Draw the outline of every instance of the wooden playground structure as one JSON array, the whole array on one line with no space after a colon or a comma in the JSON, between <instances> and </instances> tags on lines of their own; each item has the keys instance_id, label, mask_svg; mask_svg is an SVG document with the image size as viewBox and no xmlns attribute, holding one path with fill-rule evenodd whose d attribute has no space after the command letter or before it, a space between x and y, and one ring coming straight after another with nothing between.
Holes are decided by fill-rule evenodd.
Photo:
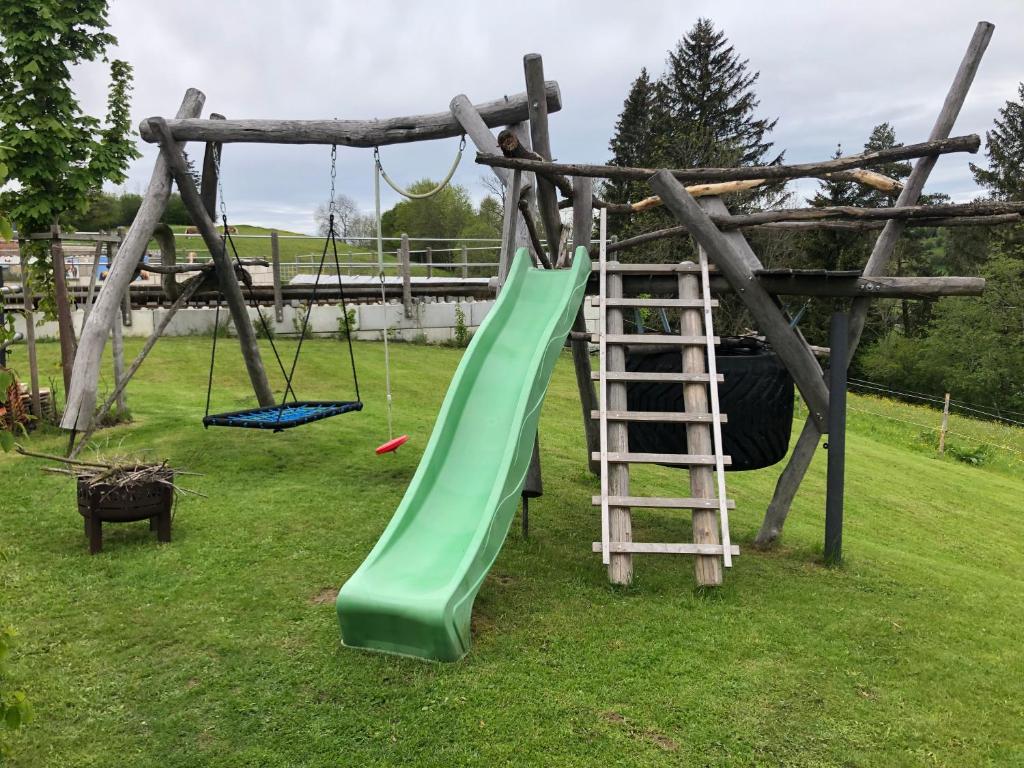
<instances>
[{"instance_id":1,"label":"wooden playground structure","mask_svg":"<svg viewBox=\"0 0 1024 768\"><path fill-rule=\"evenodd\" d=\"M845 371L860 339L868 309L875 298L927 299L981 294L983 279L962 277L894 277L886 274L900 234L908 227L1020 223L1024 202L924 206L917 202L939 155L979 150L979 136L950 136L994 28L984 21L977 26L926 142L815 163L755 167L664 169L554 163L548 116L563 108L558 84L545 79L540 55L524 56L525 92L480 104L458 94L445 112L380 120L257 120L199 117L206 97L190 88L174 118L150 117L139 126L142 138L162 149L135 221L119 241L120 257L114 260L82 331L61 426L76 435L93 428L101 354L123 299L175 184L213 260L177 289L182 304L207 280L215 280L233 320L252 388L261 407L275 403L237 274L216 223L219 154L231 143L310 144L367 148L465 136L476 146L477 162L492 169L505 187L506 199L497 291L517 248L526 248L537 268L567 268L577 247L586 248L598 265L588 289L600 314L598 333L589 333L580 308L570 338L590 470L601 478L601 491L593 498L602 515L602 540L592 545L602 556L613 584L632 581L634 553L693 554L698 584L717 585L738 548L730 542L723 447L714 350L713 295L735 293L791 376L810 413L769 505L755 544L767 547L779 537L795 496L823 434L829 434L829 471L825 558L840 559L845 411ZM755 228L877 230L879 234L865 268L859 272L766 270L744 235ZM784 209L732 215L721 196L770 182L798 178L841 179L899 194L893 207ZM677 413L636 412L627 408L627 386L641 378L625 370L626 347L651 342L679 346L683 370L656 380L682 385L685 411ZM850 299L849 310L834 318L829 371L824 371L813 350L779 303L781 294ZM632 514L638 508L690 509L693 522L692 543L633 542ZM640 462L689 467L689 495L649 499L629 494L629 466ZM680 455L630 453L627 424L658 420L684 423L690 452ZM627 216L660 204L670 211L679 225L613 243L602 236L607 215ZM622 255L656 239L691 237L698 246L698 263L654 264L626 260ZM645 337L623 332L623 311L639 306L680 309L679 333ZM653 195L633 203L610 204L594 193L593 178L648 180ZM863 165L916 159L905 184L863 169ZM183 149L187 142L203 142L202 184L193 181ZM540 494L541 474L536 447L523 498ZM601 223L600 243L591 242L596 212ZM597 371L592 366L591 343L599 348ZM561 209L572 208L571 227L562 220ZM157 327L146 348L151 348L163 330Z\"/></svg>"}]
</instances>

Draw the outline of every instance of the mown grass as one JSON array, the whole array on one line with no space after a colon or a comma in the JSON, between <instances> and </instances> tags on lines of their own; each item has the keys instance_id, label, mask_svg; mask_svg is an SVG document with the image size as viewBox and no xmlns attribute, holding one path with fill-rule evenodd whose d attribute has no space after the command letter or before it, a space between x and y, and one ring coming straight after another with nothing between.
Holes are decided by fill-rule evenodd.
<instances>
[{"instance_id":1,"label":"mown grass","mask_svg":"<svg viewBox=\"0 0 1024 768\"><path fill-rule=\"evenodd\" d=\"M416 466L460 351L407 345L392 346L396 425L414 439L395 456L376 457L371 449L385 438L382 346L356 344L366 410L278 435L201 428L207 341L169 338L158 345L129 394L135 422L101 436L110 448L146 450L200 473L185 483L208 496L179 502L171 545L157 546L144 524L108 527L103 555L88 556L70 484L22 457L0 456L0 622L16 624L23 636L13 661L14 681L33 697L38 719L17 737L12 766L627 766L640 765L933 766L1024 764L1021 643L1024 522L1019 509L1024 480L1012 467L971 466L905 441L917 428L851 411L844 566L830 570L820 565L825 452L821 451L794 506L781 546L765 555L750 548L779 468L729 475L734 536L743 549L723 588L711 594L696 591L689 559L639 558L632 588L611 588L591 547L600 525L589 501L597 483L586 473L578 400L568 357L558 363L540 425L546 496L532 503L529 541L514 527L475 604L473 652L458 664L439 665L349 650L340 646L332 593L360 563L387 522ZM350 394L340 341L307 341L298 393L312 398ZM214 408L235 408L250 402L238 355L222 354ZM687 541L689 525L679 514L637 513L636 540ZM637 491L678 495L685 490L685 473L651 467L636 478ZM35 449L59 450L62 437L46 433L32 438ZM56 360L56 345L41 345L48 366ZM894 414L917 420L903 405L889 404ZM851 406L879 407L853 396Z\"/></svg>"}]
</instances>

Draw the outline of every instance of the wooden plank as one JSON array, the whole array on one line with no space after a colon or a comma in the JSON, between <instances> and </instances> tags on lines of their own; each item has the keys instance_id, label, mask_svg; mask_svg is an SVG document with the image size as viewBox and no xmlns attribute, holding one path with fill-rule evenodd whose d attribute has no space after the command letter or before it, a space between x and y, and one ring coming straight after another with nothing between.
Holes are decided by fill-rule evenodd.
<instances>
[{"instance_id":1,"label":"wooden plank","mask_svg":"<svg viewBox=\"0 0 1024 768\"><path fill-rule=\"evenodd\" d=\"M698 265L688 262L681 263L649 264L609 262L607 268L608 272L629 273L660 274L691 273L700 271Z\"/></svg>"},{"instance_id":2,"label":"wooden plank","mask_svg":"<svg viewBox=\"0 0 1024 768\"><path fill-rule=\"evenodd\" d=\"M65 429L86 430L91 424L96 401L101 359L114 315L119 308L122 294L132 281L135 266L144 253L154 229L167 205L171 189L171 181L166 163L162 156L156 160L150 182L139 209L121 245L120 251L122 258L110 268L82 333L61 425ZM181 118L198 115L206 96L194 89L188 89L177 114Z\"/></svg>"},{"instance_id":3,"label":"wooden plank","mask_svg":"<svg viewBox=\"0 0 1024 768\"><path fill-rule=\"evenodd\" d=\"M611 563L609 544L611 535L610 526L610 507L607 500L610 493L609 465L607 459L609 447L607 412L609 407L607 373L607 346L604 340L608 325L607 307L603 300L607 294L607 264L606 215L602 215L600 222L599 271L599 342L599 367L598 371L599 387L599 441L601 520L602 563L608 568L609 578L612 578ZM592 452L589 459L594 459Z\"/></svg>"},{"instance_id":4,"label":"wooden plank","mask_svg":"<svg viewBox=\"0 0 1024 768\"><path fill-rule=\"evenodd\" d=\"M757 282L750 264L723 235L692 196L668 172L660 172L651 179L652 187L661 195L667 208L684 224L731 284L776 353L792 376L814 419L825 429L824 420L828 411L828 393L821 368L805 341L799 336L783 314L776 300Z\"/></svg>"},{"instance_id":5,"label":"wooden plank","mask_svg":"<svg viewBox=\"0 0 1024 768\"><path fill-rule=\"evenodd\" d=\"M672 177L682 182L696 182L703 183L753 179L772 180L813 177L823 174L921 157L934 157L941 154L964 152L974 153L980 148L980 136L966 135L950 139L941 139L869 152L823 161L792 165L783 165L672 169L667 171ZM557 163L493 155L478 154L476 162L487 166L563 175L624 180L646 180L659 169L573 163Z\"/></svg>"},{"instance_id":6,"label":"wooden plank","mask_svg":"<svg viewBox=\"0 0 1024 768\"><path fill-rule=\"evenodd\" d=\"M23 279L23 288L26 294L23 300L23 316L25 328L26 345L30 379L30 393L32 412L37 418L42 419L41 397L39 379L39 371L35 332L35 322L34 303L32 299L31 274L29 269L25 252L21 241L19 241L19 258Z\"/></svg>"},{"instance_id":7,"label":"wooden plank","mask_svg":"<svg viewBox=\"0 0 1024 768\"><path fill-rule=\"evenodd\" d=\"M369 120L275 120L265 119L212 121L203 119L175 119L166 121L175 142L192 141L234 143L315 144L370 148L392 144L457 137L464 131L451 112ZM474 106L488 128L528 119L527 93L519 93ZM546 112L561 110L560 92L557 82L549 81L544 86ZM159 138L148 118L140 123L139 132L144 141L158 144Z\"/></svg>"},{"instance_id":8,"label":"wooden plank","mask_svg":"<svg viewBox=\"0 0 1024 768\"><path fill-rule=\"evenodd\" d=\"M111 326L113 369L115 387L118 392L116 399L116 417L118 421L124 418L127 412L125 389L126 384L124 380L125 373L123 335L122 324L116 317Z\"/></svg>"},{"instance_id":9,"label":"wooden plank","mask_svg":"<svg viewBox=\"0 0 1024 768\"><path fill-rule=\"evenodd\" d=\"M710 337L713 333L713 323L707 254L703 248L698 248L701 271L701 289L703 301L704 329L709 338L706 350L706 360L710 381L708 388L711 405L713 442L716 459L715 471L718 495L720 501L719 512L720 534L724 552L723 563L727 569L732 566L728 512L724 502L727 496L725 483L723 438L721 429L719 396L717 382L717 362L714 346L710 341Z\"/></svg>"},{"instance_id":10,"label":"wooden plank","mask_svg":"<svg viewBox=\"0 0 1024 768\"><path fill-rule=\"evenodd\" d=\"M677 383L689 383L710 382L709 374L701 374L666 372L624 371L619 372L608 372L607 377L610 380L629 382L654 382ZM717 381L724 381L723 375L718 375ZM592 374L595 379L596 374Z\"/></svg>"},{"instance_id":11,"label":"wooden plank","mask_svg":"<svg viewBox=\"0 0 1024 768\"><path fill-rule=\"evenodd\" d=\"M698 300L671 298L644 298L624 297L626 298L607 299L607 306L626 307L684 308L704 308L703 300ZM591 306L599 306L599 297L591 297ZM712 306L717 307L719 302L713 299Z\"/></svg>"},{"instance_id":12,"label":"wooden plank","mask_svg":"<svg viewBox=\"0 0 1024 768\"><path fill-rule=\"evenodd\" d=\"M718 509L719 500L715 498L674 497L617 496L608 498L610 505L625 506L636 508L681 509ZM599 505L601 501L601 496L592 496L592 505ZM735 501L727 499L726 503L729 509L735 508Z\"/></svg>"},{"instance_id":13,"label":"wooden plank","mask_svg":"<svg viewBox=\"0 0 1024 768\"><path fill-rule=\"evenodd\" d=\"M715 454L641 453L611 450L606 454L608 463L616 463L661 464L698 467L703 466L715 466ZM722 459L725 465L731 464L731 457L726 456ZM703 423L696 422L699 427L706 428ZM599 453L595 458L601 458Z\"/></svg>"},{"instance_id":14,"label":"wooden plank","mask_svg":"<svg viewBox=\"0 0 1024 768\"><path fill-rule=\"evenodd\" d=\"M681 423L711 423L714 419L713 414L707 413L627 411L607 411L606 418L611 421ZM719 423L726 423L728 419L724 414L718 414ZM600 411L591 411L591 417L597 419L600 415Z\"/></svg>"},{"instance_id":15,"label":"wooden plank","mask_svg":"<svg viewBox=\"0 0 1024 768\"><path fill-rule=\"evenodd\" d=\"M605 340L610 344L651 344L684 346L693 345L704 346L709 339L704 336L683 336L660 334L609 334ZM720 337L712 337L711 342L716 345L720 343ZM598 340L595 334L594 341Z\"/></svg>"},{"instance_id":16,"label":"wooden plank","mask_svg":"<svg viewBox=\"0 0 1024 768\"><path fill-rule=\"evenodd\" d=\"M687 554L717 557L722 556L725 551L726 556L733 555L739 556L740 552L738 545L732 545L726 548L721 545L711 544L671 543L625 542L617 542L611 545L612 553L653 554ZM593 542L592 549L595 553L601 551L601 542Z\"/></svg>"}]
</instances>

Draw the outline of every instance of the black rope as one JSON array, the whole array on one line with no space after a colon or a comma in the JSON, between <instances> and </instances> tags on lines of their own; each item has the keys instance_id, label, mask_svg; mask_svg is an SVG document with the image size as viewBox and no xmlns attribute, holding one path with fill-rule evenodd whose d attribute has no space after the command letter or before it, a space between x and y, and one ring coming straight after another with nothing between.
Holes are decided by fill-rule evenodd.
<instances>
[{"instance_id":1,"label":"black rope","mask_svg":"<svg viewBox=\"0 0 1024 768\"><path fill-rule=\"evenodd\" d=\"M208 380L208 387L206 397L206 403L204 419L209 416L216 353L216 349L219 329L219 323L220 303L219 296L215 311L215 323Z\"/></svg>"},{"instance_id":2,"label":"black rope","mask_svg":"<svg viewBox=\"0 0 1024 768\"><path fill-rule=\"evenodd\" d=\"M333 225L331 229L332 235L333 255L335 264L345 329L356 399L357 402L361 402L356 364L354 357L354 353L351 330L349 320L347 304L344 292L336 239L333 235Z\"/></svg>"}]
</instances>

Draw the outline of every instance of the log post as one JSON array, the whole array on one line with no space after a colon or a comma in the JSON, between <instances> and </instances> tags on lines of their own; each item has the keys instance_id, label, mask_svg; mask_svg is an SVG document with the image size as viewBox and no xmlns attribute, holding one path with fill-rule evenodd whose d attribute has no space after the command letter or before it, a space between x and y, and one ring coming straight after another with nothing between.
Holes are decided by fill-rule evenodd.
<instances>
[{"instance_id":1,"label":"log post","mask_svg":"<svg viewBox=\"0 0 1024 768\"><path fill-rule=\"evenodd\" d=\"M402 233L400 242L399 253L399 264L401 272L402 284L402 299L405 317L411 319L413 316L413 308L411 286L411 259L409 238L406 233Z\"/></svg>"},{"instance_id":2,"label":"log post","mask_svg":"<svg viewBox=\"0 0 1024 768\"><path fill-rule=\"evenodd\" d=\"M548 112L544 89L543 58L538 54L527 54L524 58L524 69L527 88L532 149L547 161L552 160L548 123ZM558 256L557 250L561 234L561 222L558 211L556 191L553 184L549 178L536 176L536 184L539 211L547 240L547 250L552 264L556 263Z\"/></svg>"},{"instance_id":3,"label":"log post","mask_svg":"<svg viewBox=\"0 0 1024 768\"><path fill-rule=\"evenodd\" d=\"M659 171L651 180L652 187L658 192L668 209L685 225L723 275L734 288L776 353L789 371L806 402L813 418L824 431L828 410L828 393L821 368L809 347L789 324L776 301L757 280L750 263L724 236L685 188L668 171Z\"/></svg>"},{"instance_id":4,"label":"log post","mask_svg":"<svg viewBox=\"0 0 1024 768\"><path fill-rule=\"evenodd\" d=\"M149 185L133 222L122 242L120 263L110 265L107 278L99 293L82 334L61 425L66 430L85 430L90 426L95 406L102 355L113 319L120 304L121 295L133 278L135 265L144 252L154 228L165 209L171 188L170 179L165 161L162 156L157 158ZM179 118L194 118L201 110L205 97L199 90L188 89L177 114Z\"/></svg>"},{"instance_id":5,"label":"log post","mask_svg":"<svg viewBox=\"0 0 1024 768\"><path fill-rule=\"evenodd\" d=\"M938 451L941 456L945 453L945 449L946 437L948 429L948 422L950 407L950 393L946 391L945 395L941 423L939 441L939 447Z\"/></svg>"},{"instance_id":6,"label":"log post","mask_svg":"<svg viewBox=\"0 0 1024 768\"><path fill-rule=\"evenodd\" d=\"M130 284L126 286L122 296L121 308L122 324L126 327L131 327L133 319L132 314ZM117 229L118 239L116 243L108 243L108 264L113 265L120 251L120 243L124 236L124 231L122 227ZM133 273L143 261L145 253L133 266Z\"/></svg>"},{"instance_id":7,"label":"log post","mask_svg":"<svg viewBox=\"0 0 1024 768\"><path fill-rule=\"evenodd\" d=\"M35 333L34 296L27 258L22 248L23 241L19 241L20 260L23 278L23 314L25 325L25 335L30 377L31 402L34 416L41 420L42 415L39 379L39 372Z\"/></svg>"},{"instance_id":8,"label":"log post","mask_svg":"<svg viewBox=\"0 0 1024 768\"><path fill-rule=\"evenodd\" d=\"M122 324L116 317L111 326L113 367L115 388L118 393L116 400L116 419L119 421L125 417L127 411L124 376L124 352Z\"/></svg>"},{"instance_id":9,"label":"log post","mask_svg":"<svg viewBox=\"0 0 1024 768\"><path fill-rule=\"evenodd\" d=\"M163 138L161 148L171 174L182 196L182 201L200 232L215 263L219 284L233 319L242 353L254 392L261 407L272 405L276 402L262 362L257 340L233 266L215 226L207 214L179 146L171 137L165 121L159 118L154 118L150 121Z\"/></svg>"},{"instance_id":10,"label":"log post","mask_svg":"<svg viewBox=\"0 0 1024 768\"><path fill-rule=\"evenodd\" d=\"M838 311L831 317L829 385L830 398L828 451L824 548L824 559L827 565L838 565L842 559L842 544L844 501L845 469L846 398L847 390L847 353L848 315Z\"/></svg>"},{"instance_id":11,"label":"log post","mask_svg":"<svg viewBox=\"0 0 1024 768\"><path fill-rule=\"evenodd\" d=\"M797 490L806 474L818 444L822 426L809 420L804 426L790 460L779 477L773 496L755 540L755 546L765 548L774 543L780 536ZM932 142L948 137L959 114L995 27L987 22L979 21L929 137ZM865 277L884 274L905 224L896 220L889 220L876 241L863 273ZM915 205L937 159L935 155L927 155L917 161L896 202L895 207ZM863 330L870 299L855 299L851 308L849 326L848 363L855 353Z\"/></svg>"},{"instance_id":12,"label":"log post","mask_svg":"<svg viewBox=\"0 0 1024 768\"><path fill-rule=\"evenodd\" d=\"M61 227L54 223L51 227L51 238L50 251L54 277L54 287L56 302L62 371L65 390L65 395L69 392L75 355L76 354L69 298L66 280L66 270L61 237Z\"/></svg>"},{"instance_id":13,"label":"log post","mask_svg":"<svg viewBox=\"0 0 1024 768\"><path fill-rule=\"evenodd\" d=\"M82 330L83 332L93 303L97 280L98 266L103 250L104 245L102 240L97 240L94 252L89 281L89 285L83 315Z\"/></svg>"},{"instance_id":14,"label":"log post","mask_svg":"<svg viewBox=\"0 0 1024 768\"><path fill-rule=\"evenodd\" d=\"M503 285L509 271L516 248L518 229L520 218L525 225L525 215L519 211L518 204L522 189L522 172L517 170L512 173L511 185L506 190L506 201L503 213L502 240L498 261L498 288Z\"/></svg>"},{"instance_id":15,"label":"log post","mask_svg":"<svg viewBox=\"0 0 1024 768\"><path fill-rule=\"evenodd\" d=\"M432 248L428 246L425 249L425 253L426 275L429 278L433 276L433 257Z\"/></svg>"},{"instance_id":16,"label":"log post","mask_svg":"<svg viewBox=\"0 0 1024 768\"><path fill-rule=\"evenodd\" d=\"M588 466L592 474L600 477L600 462L592 457L600 450L599 426L592 417L592 413L599 409L598 399L593 386L588 337L572 334L569 339L582 412ZM578 246L590 250L593 224L593 210L591 206L592 181L588 178L578 177L573 179L574 198L573 221L573 254ZM578 310L573 323L573 332L587 334L583 305Z\"/></svg>"},{"instance_id":17,"label":"log post","mask_svg":"<svg viewBox=\"0 0 1024 768\"><path fill-rule=\"evenodd\" d=\"M716 509L692 509L692 535L694 544L721 544ZM715 453L711 425L706 423L686 423L687 453L710 455ZM698 555L694 559L695 578L699 586L720 586L723 580L722 557ZM716 491L713 466L690 466L689 471L690 495L695 498L716 498ZM708 385L703 383L683 383L684 411L692 413L711 413L708 395ZM682 349L682 371L689 373L707 373L704 346L688 345ZM683 309L680 316L680 335L685 336L700 336L705 333L702 309ZM699 278L693 273L682 273L678 279L680 299L700 300L702 296Z\"/></svg>"},{"instance_id":18,"label":"log post","mask_svg":"<svg viewBox=\"0 0 1024 768\"><path fill-rule=\"evenodd\" d=\"M219 179L219 166L223 145L219 142L207 142L205 146L200 193L204 208L211 219L217 221L216 211ZM209 120L225 120L225 116L217 113L210 113Z\"/></svg>"},{"instance_id":19,"label":"log post","mask_svg":"<svg viewBox=\"0 0 1024 768\"><path fill-rule=\"evenodd\" d=\"M461 261L461 277L464 279L468 278L468 248L464 243L461 247L460 257Z\"/></svg>"},{"instance_id":20,"label":"log post","mask_svg":"<svg viewBox=\"0 0 1024 768\"><path fill-rule=\"evenodd\" d=\"M609 542L616 543L632 541L631 509L626 507L609 506L608 515ZM607 569L608 580L614 584L627 585L633 583L633 565L632 554L612 552ZM611 461L608 465L608 492L610 496L630 496L629 464ZM607 449L609 453L628 453L628 425L624 422L616 420L607 422ZM606 382L606 411L628 411L627 385L623 382ZM606 371L626 371L625 349L620 343L606 346ZM607 307L606 312L606 331L608 335L621 335L624 331L623 311L616 307ZM620 298L623 293L621 272L608 272L606 276L607 298Z\"/></svg>"},{"instance_id":21,"label":"log post","mask_svg":"<svg viewBox=\"0 0 1024 768\"><path fill-rule=\"evenodd\" d=\"M277 230L273 229L270 234L273 300L275 317L276 323L280 323L284 322L281 279L279 234Z\"/></svg>"},{"instance_id":22,"label":"log post","mask_svg":"<svg viewBox=\"0 0 1024 768\"><path fill-rule=\"evenodd\" d=\"M160 252L160 266L172 268L176 266L176 245L174 233L170 226L163 222L154 227L153 236L157 242ZM161 282L163 293L171 302L175 301L180 291L179 287L176 281L176 275L172 270L162 273Z\"/></svg>"}]
</instances>

